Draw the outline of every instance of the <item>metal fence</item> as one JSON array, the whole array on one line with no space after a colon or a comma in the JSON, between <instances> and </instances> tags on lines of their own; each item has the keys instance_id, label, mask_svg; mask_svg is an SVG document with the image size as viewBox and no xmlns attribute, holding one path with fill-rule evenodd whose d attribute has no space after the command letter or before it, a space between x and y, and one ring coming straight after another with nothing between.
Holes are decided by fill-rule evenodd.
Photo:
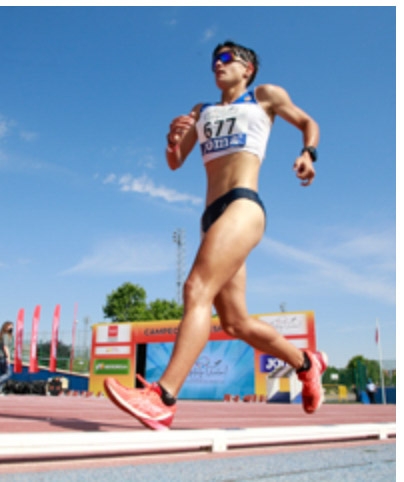
<instances>
[{"instance_id":1,"label":"metal fence","mask_svg":"<svg viewBox=\"0 0 404 482\"><path fill-rule=\"evenodd\" d=\"M72 338L72 333L64 332L59 332L57 352L57 368L64 370L71 370L80 373L88 373L90 360L91 348L91 329L86 330L77 330L74 341ZM50 356L51 332L38 332L37 353L38 365L44 367L49 366ZM30 364L31 342L31 333L24 334L22 353L22 363ZM12 359L14 358L14 340L10 343Z\"/></svg>"}]
</instances>

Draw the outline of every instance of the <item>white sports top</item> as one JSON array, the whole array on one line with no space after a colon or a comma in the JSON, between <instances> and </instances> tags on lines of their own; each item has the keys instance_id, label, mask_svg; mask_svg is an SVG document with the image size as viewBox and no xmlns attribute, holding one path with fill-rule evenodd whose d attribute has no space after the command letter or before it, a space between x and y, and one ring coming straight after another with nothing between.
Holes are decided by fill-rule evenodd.
<instances>
[{"instance_id":1,"label":"white sports top","mask_svg":"<svg viewBox=\"0 0 404 482\"><path fill-rule=\"evenodd\" d=\"M196 127L204 164L219 157L239 151L247 151L257 155L261 162L264 158L272 124L268 116L261 106L256 101L254 91L245 93L231 104L226 105L206 104L202 106Z\"/></svg>"}]
</instances>

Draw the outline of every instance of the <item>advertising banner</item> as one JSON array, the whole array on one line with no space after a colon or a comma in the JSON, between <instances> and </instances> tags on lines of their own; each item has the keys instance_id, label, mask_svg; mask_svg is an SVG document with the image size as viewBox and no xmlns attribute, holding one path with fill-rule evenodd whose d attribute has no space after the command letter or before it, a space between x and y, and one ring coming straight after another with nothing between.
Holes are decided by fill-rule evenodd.
<instances>
[{"instance_id":1,"label":"advertising banner","mask_svg":"<svg viewBox=\"0 0 404 482\"><path fill-rule=\"evenodd\" d=\"M29 373L34 373L38 372L37 348L38 336L38 331L40 315L41 308L39 304L35 308L33 317L32 326L31 341L30 352L30 356Z\"/></svg>"},{"instance_id":2,"label":"advertising banner","mask_svg":"<svg viewBox=\"0 0 404 482\"><path fill-rule=\"evenodd\" d=\"M103 382L106 377L113 376L126 386L133 387L135 379L136 359L135 323L127 323L101 324L93 326L91 357L90 368L89 391L95 393L104 392Z\"/></svg>"},{"instance_id":3,"label":"advertising banner","mask_svg":"<svg viewBox=\"0 0 404 482\"><path fill-rule=\"evenodd\" d=\"M291 399L291 392L296 399L299 395L300 386L294 377L294 370L282 361L265 353L255 350L245 343L231 337L224 332L217 317L211 319L211 330L209 341L190 372L179 394L179 398L222 400L225 394L240 395L269 395L275 400ZM127 387L135 387L136 361L136 344L147 344L147 349L145 377L150 381L158 380L169 362L178 330L180 320L118 323L105 323L93 326L90 378L90 391L104 391L103 382L106 376L114 376ZM251 315L271 325L298 348L316 349L314 311Z\"/></svg>"},{"instance_id":4,"label":"advertising banner","mask_svg":"<svg viewBox=\"0 0 404 482\"><path fill-rule=\"evenodd\" d=\"M255 393L258 395L265 395L268 400L275 402L291 402L292 391L297 402L301 393L297 393L295 375L294 369L283 361L255 349L254 359L255 373ZM254 316L265 322L270 324L281 334L297 347L301 349L307 348L312 350L316 349L315 327L314 314L313 310L303 312L292 312L271 314L255 315ZM290 389L293 384L293 390Z\"/></svg>"},{"instance_id":5,"label":"advertising banner","mask_svg":"<svg viewBox=\"0 0 404 482\"><path fill-rule=\"evenodd\" d=\"M72 342L70 354L69 368L71 373L73 370L73 365L75 353L75 349L76 331L78 322L77 317L78 304L76 303L75 302L74 308L74 312L72 330Z\"/></svg>"},{"instance_id":6,"label":"advertising banner","mask_svg":"<svg viewBox=\"0 0 404 482\"><path fill-rule=\"evenodd\" d=\"M23 337L24 315L24 309L20 309L17 316L16 329L15 338L14 361L14 373L22 373L22 359Z\"/></svg>"},{"instance_id":7,"label":"advertising banner","mask_svg":"<svg viewBox=\"0 0 404 482\"><path fill-rule=\"evenodd\" d=\"M209 341L192 368L179 394L179 399L218 400L223 400L225 393L236 393L242 396L254 393L254 352L252 348L240 340L233 340L229 341ZM153 343L148 346L146 362L146 380L158 380L161 376L169 361L173 347L173 343Z\"/></svg>"},{"instance_id":8,"label":"advertising banner","mask_svg":"<svg viewBox=\"0 0 404 482\"><path fill-rule=\"evenodd\" d=\"M56 371L57 359L58 332L59 328L60 310L60 305L58 304L55 309L54 314L52 326L52 334L50 354L49 369L52 372Z\"/></svg>"}]
</instances>

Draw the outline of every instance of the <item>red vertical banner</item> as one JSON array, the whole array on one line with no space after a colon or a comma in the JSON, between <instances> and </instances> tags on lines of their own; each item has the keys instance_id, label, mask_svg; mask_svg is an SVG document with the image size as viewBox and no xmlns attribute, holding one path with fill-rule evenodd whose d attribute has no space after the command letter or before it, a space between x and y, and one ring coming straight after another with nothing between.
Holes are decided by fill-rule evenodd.
<instances>
[{"instance_id":1,"label":"red vertical banner","mask_svg":"<svg viewBox=\"0 0 404 482\"><path fill-rule=\"evenodd\" d=\"M22 373L22 359L23 337L24 313L24 309L20 309L17 316L16 329L15 337L14 358L14 373Z\"/></svg>"},{"instance_id":2,"label":"red vertical banner","mask_svg":"<svg viewBox=\"0 0 404 482\"><path fill-rule=\"evenodd\" d=\"M38 372L37 346L38 338L38 331L40 315L41 308L39 304L35 308L33 317L31 339L30 356L29 373L34 373Z\"/></svg>"},{"instance_id":3,"label":"red vertical banner","mask_svg":"<svg viewBox=\"0 0 404 482\"><path fill-rule=\"evenodd\" d=\"M72 333L72 343L70 355L70 372L74 371L73 370L74 353L75 349L76 328L77 322L78 324L77 317L77 304L76 302L74 309L74 315Z\"/></svg>"},{"instance_id":4,"label":"red vertical banner","mask_svg":"<svg viewBox=\"0 0 404 482\"><path fill-rule=\"evenodd\" d=\"M52 326L52 336L50 354L49 370L52 372L56 372L57 358L58 333L59 329L60 309L60 305L58 304L55 309L54 314Z\"/></svg>"}]
</instances>

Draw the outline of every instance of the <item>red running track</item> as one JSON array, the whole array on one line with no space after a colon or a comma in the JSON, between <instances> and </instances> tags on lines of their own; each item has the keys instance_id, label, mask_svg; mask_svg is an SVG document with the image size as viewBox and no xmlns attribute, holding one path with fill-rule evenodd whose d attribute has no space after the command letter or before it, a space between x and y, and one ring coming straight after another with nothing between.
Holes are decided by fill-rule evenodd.
<instances>
[{"instance_id":1,"label":"red running track","mask_svg":"<svg viewBox=\"0 0 404 482\"><path fill-rule=\"evenodd\" d=\"M256 402L247 402L179 401L177 412L172 429L223 429L320 425L374 423L383 423L396 422L396 405L370 405L343 403L337 404L324 404L319 411L311 415L305 414L300 405L290 404L271 404ZM86 432L133 431L146 429L138 421L117 408L106 398L75 396L51 396L9 395L0 398L0 433L69 432Z\"/></svg>"},{"instance_id":2,"label":"red running track","mask_svg":"<svg viewBox=\"0 0 404 482\"><path fill-rule=\"evenodd\" d=\"M179 401L177 413L172 429L176 431L198 429L250 429L266 427L280 427L325 426L351 424L379 424L396 422L396 405L329 404L325 404L316 414L306 415L300 405L232 402ZM79 437L81 433L98 434L113 432L132 432L141 434L149 431L133 418L113 405L108 399L82 396L63 396L54 397L10 395L0 398L0 437L9 434L21 434L23 441L26 434L61 433L75 434ZM196 451L172 453L126 454L91 457L69 457L67 453L54 458L47 457L45 452L42 456L30 458L8 457L0 452L0 475L21 472L49 472L68 469L91 468L103 466L110 467L130 463L131 465L173 462L183 460L211 460L218 457L236 457L240 452L236 450L219 453L209 453L205 451ZM261 448L250 448L247 454L257 454L303 450L309 450L316 445L309 444L277 444ZM361 440L360 444L395 443L395 437L383 441L377 440ZM328 449L342 444L345 448L356 442L345 441L327 445Z\"/></svg>"}]
</instances>

